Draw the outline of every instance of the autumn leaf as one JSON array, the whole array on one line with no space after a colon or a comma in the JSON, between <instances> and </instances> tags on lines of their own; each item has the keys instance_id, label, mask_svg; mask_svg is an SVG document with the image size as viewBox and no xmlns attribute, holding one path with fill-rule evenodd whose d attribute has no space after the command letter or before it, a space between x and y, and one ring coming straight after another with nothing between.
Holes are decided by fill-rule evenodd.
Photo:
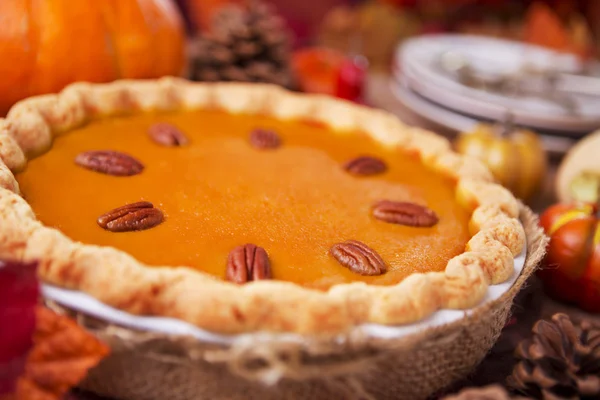
<instances>
[{"instance_id":1,"label":"autumn leaf","mask_svg":"<svg viewBox=\"0 0 600 400\"><path fill-rule=\"evenodd\" d=\"M39 284L37 276L37 263L24 263L12 260L0 260L0 396L14 391L16 380L24 373L27 355L33 345L33 336L36 324L36 308L38 304L39 292Z\"/></svg>"},{"instance_id":2,"label":"autumn leaf","mask_svg":"<svg viewBox=\"0 0 600 400\"><path fill-rule=\"evenodd\" d=\"M538 1L533 3L530 7L525 18L524 35L524 41L530 43L551 48L558 51L568 52L584 57L589 55L592 40L590 30L584 16L575 12L566 23L562 21L557 10L547 4ZM568 5L566 1L562 5Z\"/></svg>"},{"instance_id":3,"label":"autumn leaf","mask_svg":"<svg viewBox=\"0 0 600 400\"><path fill-rule=\"evenodd\" d=\"M27 358L24 375L18 380L16 392L10 396L1 398L1 400L59 400L73 387L86 377L87 371L97 365L99 361L108 354L109 348L69 318L59 315L44 307L38 306L36 310L36 329L33 339L34 345Z\"/></svg>"}]
</instances>

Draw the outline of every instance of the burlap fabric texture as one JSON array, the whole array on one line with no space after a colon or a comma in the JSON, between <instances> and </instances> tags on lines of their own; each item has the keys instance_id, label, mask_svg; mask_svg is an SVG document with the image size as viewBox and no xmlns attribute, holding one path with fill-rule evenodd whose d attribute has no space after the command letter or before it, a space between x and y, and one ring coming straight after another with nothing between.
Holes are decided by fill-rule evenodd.
<instances>
[{"instance_id":1,"label":"burlap fabric texture","mask_svg":"<svg viewBox=\"0 0 600 400\"><path fill-rule=\"evenodd\" d=\"M120 328L82 315L77 316L81 323L111 345L113 353L89 374L82 387L99 394L123 400L244 400L325 399L366 400L376 399L415 400L423 399L466 375L481 361L497 339L509 315L513 299L539 264L545 252L547 239L538 225L537 217L523 205L520 217L527 233L527 257L524 269L513 287L497 300L480 306L471 315L453 323L401 338L383 340L349 334L342 338L320 337L306 337L299 341L289 337L266 334L238 340L230 346L203 343L188 337L170 337Z\"/></svg>"}]
</instances>

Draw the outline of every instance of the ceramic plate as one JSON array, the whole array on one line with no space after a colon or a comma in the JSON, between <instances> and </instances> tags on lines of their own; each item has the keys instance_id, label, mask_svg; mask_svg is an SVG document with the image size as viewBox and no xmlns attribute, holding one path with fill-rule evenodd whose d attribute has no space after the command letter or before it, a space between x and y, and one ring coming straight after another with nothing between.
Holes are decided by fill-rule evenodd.
<instances>
[{"instance_id":1,"label":"ceramic plate","mask_svg":"<svg viewBox=\"0 0 600 400\"><path fill-rule=\"evenodd\" d=\"M404 78L390 79L390 88L395 97L407 108L414 113L443 127L458 132L468 132L473 130L476 124L481 123L478 119L460 114L430 101L409 88ZM539 135L545 149L552 154L559 155L563 154L576 142L571 138L543 135Z\"/></svg>"},{"instance_id":2,"label":"ceramic plate","mask_svg":"<svg viewBox=\"0 0 600 400\"><path fill-rule=\"evenodd\" d=\"M580 135L596 129L600 126L600 96L582 95L569 95L577 107L577 114L572 114L563 107L543 96L514 97L491 93L461 84L439 66L440 56L448 51L459 54L475 69L489 75L514 74L524 68L540 71L557 71L574 74L581 66L575 57L520 43L484 37L463 35L427 35L408 40L397 49L395 75L405 77L410 88L422 96L447 108L476 117L494 120L502 119L508 110L512 112L517 123L536 128Z\"/></svg>"}]
</instances>

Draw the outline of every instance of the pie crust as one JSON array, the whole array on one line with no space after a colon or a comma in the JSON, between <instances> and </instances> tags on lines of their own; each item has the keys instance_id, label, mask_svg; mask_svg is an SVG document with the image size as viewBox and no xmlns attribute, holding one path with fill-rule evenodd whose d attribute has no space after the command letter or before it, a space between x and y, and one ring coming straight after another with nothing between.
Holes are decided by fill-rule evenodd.
<instances>
[{"instance_id":1,"label":"pie crust","mask_svg":"<svg viewBox=\"0 0 600 400\"><path fill-rule=\"evenodd\" d=\"M455 154L446 139L424 130L407 126L391 114L320 95L296 94L271 85L227 83L194 83L174 78L165 78L155 81L119 81L108 84L77 83L69 86L59 94L35 97L16 104L4 120L0 119L0 257L40 261L39 276L47 283L88 293L104 303L134 314L173 317L214 332L235 333L263 330L281 332L314 333L340 333L360 323L403 324L417 321L440 309L467 309L481 301L489 285L506 281L514 272L514 256L520 254L525 244L524 230L518 219L518 202L509 191L494 183L490 173L480 162ZM468 242L465 252L449 260L444 272L415 273L394 286L374 286L359 282L336 285L324 292L281 281L258 281L237 285L189 268L147 267L126 253L111 247L102 247L74 242L59 231L42 225L20 193L13 173L23 169L27 160L48 150L54 136L83 125L91 119L154 110L177 110L215 107L231 113L264 114L280 119L312 120L326 125L335 132L343 134L347 130L361 130L383 145L418 154L425 165L456 180L456 200L473 212L469 227L473 236Z\"/></svg>"}]
</instances>

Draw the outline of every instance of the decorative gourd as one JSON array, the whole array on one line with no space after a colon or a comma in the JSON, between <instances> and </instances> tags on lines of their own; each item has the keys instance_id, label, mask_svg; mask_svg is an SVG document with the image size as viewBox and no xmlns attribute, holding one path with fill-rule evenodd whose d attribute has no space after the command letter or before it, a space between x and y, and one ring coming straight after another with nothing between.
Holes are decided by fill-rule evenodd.
<instances>
[{"instance_id":1,"label":"decorative gourd","mask_svg":"<svg viewBox=\"0 0 600 400\"><path fill-rule=\"evenodd\" d=\"M546 169L546 154L541 142L534 132L524 129L516 129L508 122L503 126L499 126L487 124L478 124L473 131L462 133L458 138L455 144L458 152L467 155L475 157L485 163L499 182L510 190L518 197L527 201L540 188Z\"/></svg>"},{"instance_id":2,"label":"decorative gourd","mask_svg":"<svg viewBox=\"0 0 600 400\"><path fill-rule=\"evenodd\" d=\"M557 198L562 202L547 209L541 217L541 223L551 240L546 259L546 268L539 272L549 294L560 299L574 303L586 310L600 313L600 141L600 132L596 132L577 143L568 153L559 168L556 181Z\"/></svg>"},{"instance_id":3,"label":"decorative gourd","mask_svg":"<svg viewBox=\"0 0 600 400\"><path fill-rule=\"evenodd\" d=\"M0 0L0 7L0 83L0 116L4 115L12 105L19 100L33 95L56 92L69 83L77 81L106 82L121 78L152 78L168 75L181 75L185 66L185 52L183 23L176 7L170 0L111 0L89 1L57 0L37 0L33 2L18 0Z\"/></svg>"},{"instance_id":4,"label":"decorative gourd","mask_svg":"<svg viewBox=\"0 0 600 400\"><path fill-rule=\"evenodd\" d=\"M594 203L558 204L551 206L542 214L540 222L551 239L543 268L537 273L544 283L546 292L555 298L575 304L585 310L593 312L600 312L600 215L598 211L598 202ZM596 180L596 194L600 181Z\"/></svg>"},{"instance_id":5,"label":"decorative gourd","mask_svg":"<svg viewBox=\"0 0 600 400\"><path fill-rule=\"evenodd\" d=\"M579 202L595 202L597 194L595 190L597 180L600 179L600 130L581 140L572 148L568 152L558 169L556 181L556 193L559 201L564 203Z\"/></svg>"}]
</instances>

